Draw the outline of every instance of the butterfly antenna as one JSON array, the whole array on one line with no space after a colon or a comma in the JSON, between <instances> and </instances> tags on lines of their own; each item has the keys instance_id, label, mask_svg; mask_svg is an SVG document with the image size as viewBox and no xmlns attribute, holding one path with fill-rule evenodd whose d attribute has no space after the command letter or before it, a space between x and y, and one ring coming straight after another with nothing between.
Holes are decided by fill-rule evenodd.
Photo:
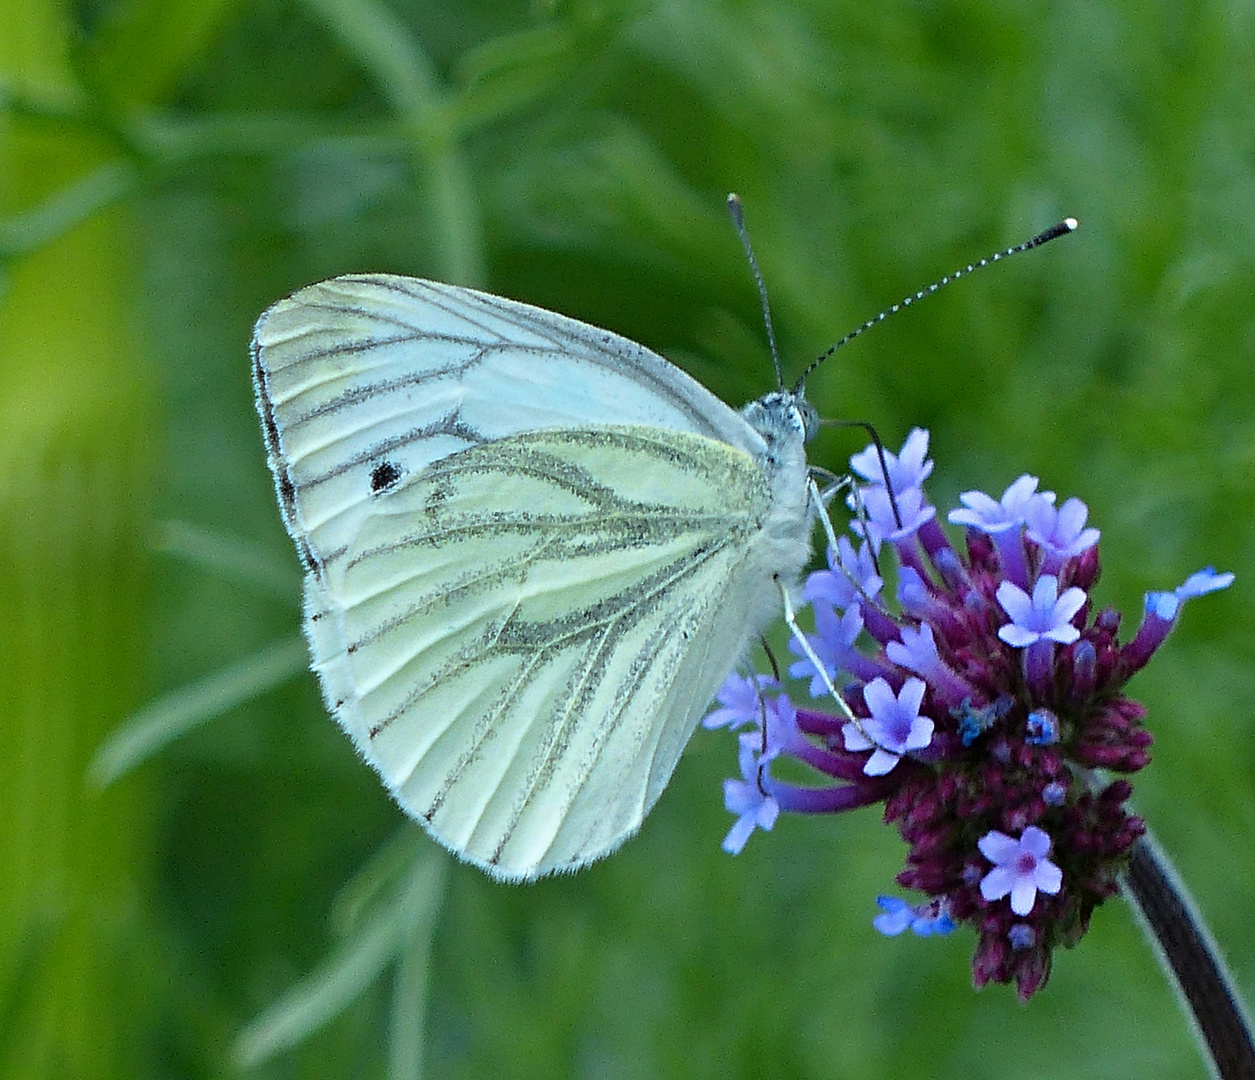
<instances>
[{"instance_id":1,"label":"butterfly antenna","mask_svg":"<svg viewBox=\"0 0 1255 1080\"><path fill-rule=\"evenodd\" d=\"M842 347L869 329L897 312L938 291L945 286L980 269L1014 255L1030 250L1075 230L1079 224L1077 220L1069 217L1024 242L993 254L974 263L970 263L889 307L848 333L814 360L805 370L794 388L794 392L800 392L806 378L820 365ZM743 242L748 246L748 241L743 237Z\"/></svg>"},{"instance_id":2,"label":"butterfly antenna","mask_svg":"<svg viewBox=\"0 0 1255 1080\"><path fill-rule=\"evenodd\" d=\"M730 193L727 197L727 207L733 223L741 242L758 290L778 389L783 389L783 380L781 366L769 306L765 283L756 260L744 221L743 207L741 201L736 193Z\"/></svg>"}]
</instances>

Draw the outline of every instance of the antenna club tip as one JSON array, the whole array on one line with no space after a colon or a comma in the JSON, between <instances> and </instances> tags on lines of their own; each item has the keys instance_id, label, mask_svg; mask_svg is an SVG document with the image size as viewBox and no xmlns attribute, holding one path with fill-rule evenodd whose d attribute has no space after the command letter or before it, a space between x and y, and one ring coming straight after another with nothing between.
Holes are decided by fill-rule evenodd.
<instances>
[{"instance_id":1,"label":"antenna club tip","mask_svg":"<svg viewBox=\"0 0 1255 1080\"><path fill-rule=\"evenodd\" d=\"M1079 227L1079 220L1073 217L1067 217L1062 222L1063 227L1069 232L1074 231Z\"/></svg>"},{"instance_id":2,"label":"antenna club tip","mask_svg":"<svg viewBox=\"0 0 1255 1080\"><path fill-rule=\"evenodd\" d=\"M738 229L742 228L744 219L742 203L738 194L734 192L730 192L726 199L726 204L729 212L734 222Z\"/></svg>"}]
</instances>

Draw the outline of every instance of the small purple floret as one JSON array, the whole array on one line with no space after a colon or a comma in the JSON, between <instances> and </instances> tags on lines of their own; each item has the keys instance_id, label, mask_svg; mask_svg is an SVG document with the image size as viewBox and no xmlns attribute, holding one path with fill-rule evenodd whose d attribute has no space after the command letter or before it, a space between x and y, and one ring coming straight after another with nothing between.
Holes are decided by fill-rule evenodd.
<instances>
[{"instance_id":1,"label":"small purple floret","mask_svg":"<svg viewBox=\"0 0 1255 1080\"><path fill-rule=\"evenodd\" d=\"M931 718L918 715L927 684L917 678L907 678L896 696L884 678L878 677L864 687L863 699L871 715L859 725L847 722L842 731L846 750L853 751L874 750L863 769L868 776L881 776L893 769L904 753L928 747L935 726Z\"/></svg>"},{"instance_id":2,"label":"small purple floret","mask_svg":"<svg viewBox=\"0 0 1255 1080\"><path fill-rule=\"evenodd\" d=\"M925 429L915 428L909 434L899 454L884 451L884 459L889 479L895 493L900 493L912 487L919 487L932 474L933 462L927 459L929 434ZM871 446L850 457L851 470L870 486L885 486L885 475L875 446Z\"/></svg>"},{"instance_id":3,"label":"small purple floret","mask_svg":"<svg viewBox=\"0 0 1255 1080\"><path fill-rule=\"evenodd\" d=\"M727 727L734 729L749 724L758 724L763 710L764 690L778 685L772 676L757 674L751 677L744 677L734 672L725 681L715 697L720 707L705 716L701 724L708 729Z\"/></svg>"},{"instance_id":4,"label":"small purple floret","mask_svg":"<svg viewBox=\"0 0 1255 1080\"><path fill-rule=\"evenodd\" d=\"M763 790L763 771L753 751L742 742L739 756L742 780L724 780L724 794L725 808L737 816L737 820L727 834L722 845L724 852L738 855L756 827L770 832L777 820L780 808L775 799Z\"/></svg>"},{"instance_id":5,"label":"small purple floret","mask_svg":"<svg viewBox=\"0 0 1255 1080\"><path fill-rule=\"evenodd\" d=\"M980 892L985 901L997 901L1009 895L1012 912L1022 917L1031 914L1038 891L1052 895L1058 893L1062 884L1062 871L1046 857L1052 844L1049 835L1035 826L1027 826L1018 841L997 830L990 831L978 841L978 849L993 864L993 868L981 879Z\"/></svg>"},{"instance_id":6,"label":"small purple floret","mask_svg":"<svg viewBox=\"0 0 1255 1080\"><path fill-rule=\"evenodd\" d=\"M1047 638L1065 645L1079 640L1080 632L1070 622L1085 603L1086 593L1077 587L1068 588L1062 595L1058 595L1058 579L1052 575L1044 575L1037 580L1031 596L1010 581L1001 581L996 591L996 598L1012 621L998 630L998 636L1014 648L1025 648Z\"/></svg>"},{"instance_id":7,"label":"small purple floret","mask_svg":"<svg viewBox=\"0 0 1255 1080\"><path fill-rule=\"evenodd\" d=\"M899 898L885 895L877 896L877 903L883 913L873 918L873 927L886 936L897 936L909 929L917 936L922 937L947 934L953 931L955 924L950 918L943 903L935 902L914 906Z\"/></svg>"}]
</instances>

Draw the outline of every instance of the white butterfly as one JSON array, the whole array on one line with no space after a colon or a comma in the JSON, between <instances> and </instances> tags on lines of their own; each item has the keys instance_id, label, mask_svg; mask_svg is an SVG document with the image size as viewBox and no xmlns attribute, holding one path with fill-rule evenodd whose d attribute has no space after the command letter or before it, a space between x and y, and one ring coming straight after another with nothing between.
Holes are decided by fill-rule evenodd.
<instances>
[{"instance_id":1,"label":"white butterfly","mask_svg":"<svg viewBox=\"0 0 1255 1080\"><path fill-rule=\"evenodd\" d=\"M445 846L498 879L520 880L579 867L617 848L655 804L709 700L792 587L810 552L811 506L804 443L816 429L815 413L799 393L777 390L736 413L668 361L622 337L544 310L463 288L388 275L353 275L310 286L271 307L256 324L252 350L257 402L283 517L306 569L305 628L327 705L404 809Z\"/></svg>"}]
</instances>

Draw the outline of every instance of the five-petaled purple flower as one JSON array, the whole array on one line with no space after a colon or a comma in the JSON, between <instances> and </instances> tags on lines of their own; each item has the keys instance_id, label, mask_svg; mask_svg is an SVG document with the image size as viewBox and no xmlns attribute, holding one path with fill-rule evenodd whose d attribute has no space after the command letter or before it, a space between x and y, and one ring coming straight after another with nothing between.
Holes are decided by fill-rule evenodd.
<instances>
[{"instance_id":1,"label":"five-petaled purple flower","mask_svg":"<svg viewBox=\"0 0 1255 1080\"><path fill-rule=\"evenodd\" d=\"M864 687L863 698L871 716L858 723L848 721L842 730L845 749L854 751L873 750L862 769L869 777L887 774L907 751L925 749L931 741L934 725L932 719L918 715L926 687L924 682L917 678L907 678L896 696L884 677L878 677Z\"/></svg>"},{"instance_id":2,"label":"five-petaled purple flower","mask_svg":"<svg viewBox=\"0 0 1255 1080\"><path fill-rule=\"evenodd\" d=\"M988 901L996 901L1010 894L1010 908L1018 916L1028 916L1032 911L1038 891L1053 895L1059 892L1063 880L1060 868L1046 858L1051 846L1050 837L1037 826L1028 826L1018 841L997 830L991 830L977 842L979 850L994 866L980 881L981 896Z\"/></svg>"},{"instance_id":3,"label":"five-petaled purple flower","mask_svg":"<svg viewBox=\"0 0 1255 1080\"><path fill-rule=\"evenodd\" d=\"M883 933L939 934L966 923L979 937L972 965L975 983L1014 982L1025 1000L1046 983L1055 947L1074 945L1085 932L1093 909L1118 890L1116 880L1145 824L1127 808L1130 775L1148 764L1151 736L1142 725L1146 710L1122 691L1171 631L1185 601L1228 586L1234 576L1202 570L1174 590L1147 594L1143 621L1131 641L1118 642L1119 613L1092 610L1091 591L1099 575L1098 530L1088 526L1085 503L1038 490L1038 478L1022 475L998 498L967 491L947 520L968 529L963 547L952 545L922 487L932 471L926 431L914 429L897 456L869 447L850 460L859 483L849 500L858 547L842 536L828 555L829 568L811 574L802 592L815 614L807 649L792 641L791 677L808 680L810 693L837 713L797 706L765 676L730 676L706 725L737 728L741 779L725 781L725 804L737 819L723 845L735 854L756 829L771 830L780 812L831 813L884 802L886 822L894 823L910 849L897 884L926 894L920 904L882 895L874 925ZM775 778L771 767L783 756L805 763L827 782L803 786ZM896 605L885 599L881 562L891 550L897 562Z\"/></svg>"}]
</instances>

